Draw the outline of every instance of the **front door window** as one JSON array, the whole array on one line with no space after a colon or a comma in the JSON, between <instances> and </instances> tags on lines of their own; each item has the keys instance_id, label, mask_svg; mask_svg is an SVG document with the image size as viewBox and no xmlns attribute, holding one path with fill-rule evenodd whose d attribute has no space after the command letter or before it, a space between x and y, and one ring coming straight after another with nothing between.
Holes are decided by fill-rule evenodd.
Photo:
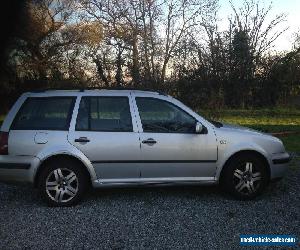
<instances>
[{"instance_id":1,"label":"front door window","mask_svg":"<svg viewBox=\"0 0 300 250\"><path fill-rule=\"evenodd\" d=\"M194 133L196 120L190 115L178 107L171 103L163 100L152 98L137 97L136 100L144 132L157 133Z\"/></svg>"}]
</instances>

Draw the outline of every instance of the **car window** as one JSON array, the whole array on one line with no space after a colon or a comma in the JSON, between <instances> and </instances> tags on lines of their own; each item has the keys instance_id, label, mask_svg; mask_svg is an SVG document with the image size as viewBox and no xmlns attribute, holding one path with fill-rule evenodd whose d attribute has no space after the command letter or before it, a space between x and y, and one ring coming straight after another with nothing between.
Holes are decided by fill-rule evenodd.
<instances>
[{"instance_id":1,"label":"car window","mask_svg":"<svg viewBox=\"0 0 300 250\"><path fill-rule=\"evenodd\" d=\"M78 115L77 117L76 130L83 131L90 131L123 132L129 132L133 131L131 115L130 112L129 101L128 97L83 97L81 100Z\"/></svg>"},{"instance_id":2,"label":"car window","mask_svg":"<svg viewBox=\"0 0 300 250\"><path fill-rule=\"evenodd\" d=\"M194 133L196 120L191 116L187 113L175 105L169 102L162 100L154 98L149 98L137 97L136 100L144 132L174 133Z\"/></svg>"},{"instance_id":3,"label":"car window","mask_svg":"<svg viewBox=\"0 0 300 250\"><path fill-rule=\"evenodd\" d=\"M24 103L17 115L12 125L11 129L16 130L68 130L72 112L74 107L75 97L46 97L44 98L28 98Z\"/></svg>"}]
</instances>

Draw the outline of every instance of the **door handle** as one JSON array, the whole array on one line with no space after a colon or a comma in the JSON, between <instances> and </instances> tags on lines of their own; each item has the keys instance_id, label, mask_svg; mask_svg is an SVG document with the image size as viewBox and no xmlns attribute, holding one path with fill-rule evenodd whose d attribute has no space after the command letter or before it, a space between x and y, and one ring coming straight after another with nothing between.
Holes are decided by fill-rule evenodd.
<instances>
[{"instance_id":1,"label":"door handle","mask_svg":"<svg viewBox=\"0 0 300 250\"><path fill-rule=\"evenodd\" d=\"M75 142L79 142L84 143L90 142L90 140L86 137L81 137L77 139L75 139Z\"/></svg>"},{"instance_id":2,"label":"door handle","mask_svg":"<svg viewBox=\"0 0 300 250\"><path fill-rule=\"evenodd\" d=\"M154 138L149 138L147 139L142 141L143 144L151 144L152 145L157 143L158 142L153 139Z\"/></svg>"}]
</instances>

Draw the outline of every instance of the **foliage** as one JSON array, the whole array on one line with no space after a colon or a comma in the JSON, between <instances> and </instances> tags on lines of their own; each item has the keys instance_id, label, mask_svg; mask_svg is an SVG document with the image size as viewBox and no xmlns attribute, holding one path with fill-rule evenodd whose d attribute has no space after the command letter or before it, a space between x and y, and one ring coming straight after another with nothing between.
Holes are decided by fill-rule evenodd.
<instances>
[{"instance_id":1,"label":"foliage","mask_svg":"<svg viewBox=\"0 0 300 250\"><path fill-rule=\"evenodd\" d=\"M267 107L279 105L287 105L292 97L299 95L300 89L300 63L299 36L295 36L294 50L284 53L277 53L270 51L274 42L286 30L279 27L285 20L285 15L281 14L271 17L271 6L264 7L259 4L259 0L245 0L240 8L231 3L232 13L228 21L228 28L222 32L218 28L218 0L212 0L38 0L27 0L20 17L20 22L6 49L4 63L1 62L0 84L2 90L0 94L0 111L5 111L20 93L33 89L55 87L109 87L118 86L159 89L174 95L192 107L213 109Z\"/></svg>"}]
</instances>

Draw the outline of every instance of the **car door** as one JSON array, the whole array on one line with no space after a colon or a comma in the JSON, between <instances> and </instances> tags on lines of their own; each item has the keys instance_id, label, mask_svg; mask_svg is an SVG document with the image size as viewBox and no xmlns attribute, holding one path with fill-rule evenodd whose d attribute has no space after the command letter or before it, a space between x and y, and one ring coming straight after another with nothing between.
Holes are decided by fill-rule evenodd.
<instances>
[{"instance_id":1,"label":"car door","mask_svg":"<svg viewBox=\"0 0 300 250\"><path fill-rule=\"evenodd\" d=\"M69 133L68 139L73 145L79 149L89 158L93 165L97 175L101 182L122 182L131 181L136 178L140 178L140 171L137 161L140 156L139 135L135 129L131 114L131 109L129 96L83 96L80 102L75 129Z\"/></svg>"},{"instance_id":2,"label":"car door","mask_svg":"<svg viewBox=\"0 0 300 250\"><path fill-rule=\"evenodd\" d=\"M215 134L210 130L204 127L202 133L198 134L195 133L195 125L197 121L194 117L179 107L169 101L157 98L147 97L136 97L135 99L140 119L142 130L140 138L141 152L143 163L141 166L141 177L143 178L190 181L195 180L210 180L214 178L216 169L217 149Z\"/></svg>"}]
</instances>

